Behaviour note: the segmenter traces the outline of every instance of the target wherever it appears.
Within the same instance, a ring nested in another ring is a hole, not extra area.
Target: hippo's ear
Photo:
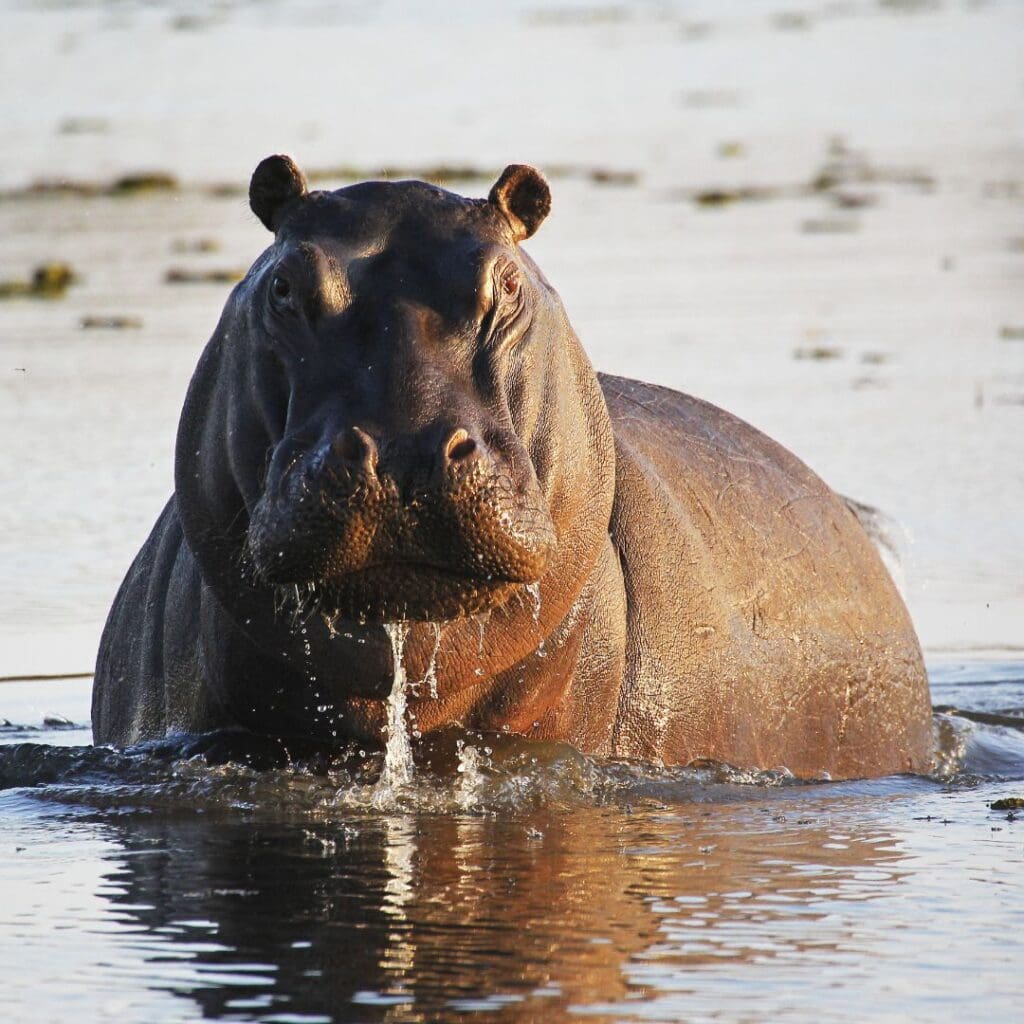
[[[512,228],[516,242],[521,241],[532,236],[549,213],[551,206],[551,196],[549,186],[541,174],[535,168],[525,165],[514,164],[507,166],[490,191],[488,200],[502,212]]]
[[[307,193],[307,185],[304,175],[291,158],[285,155],[273,155],[262,160],[253,173],[249,189],[249,198],[251,209],[269,230],[276,231],[285,207],[291,201],[303,198]]]

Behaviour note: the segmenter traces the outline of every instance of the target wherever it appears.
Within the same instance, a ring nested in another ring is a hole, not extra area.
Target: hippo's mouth
[[[533,583],[535,579],[517,579],[506,576],[470,574],[460,567],[415,561],[390,561],[373,564],[315,581],[275,580],[279,585],[301,587],[314,597],[320,609],[329,616],[361,622],[420,621],[443,621],[475,614],[500,605],[523,585]]]
[[[329,615],[361,622],[417,621],[442,621],[475,614],[503,603],[521,584],[516,580],[469,575],[455,568],[440,567],[432,564],[392,562],[368,566],[325,579],[313,585],[321,609]]]

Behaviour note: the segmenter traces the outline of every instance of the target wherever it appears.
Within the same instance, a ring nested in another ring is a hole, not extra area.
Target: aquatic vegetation
[[[164,280],[168,284],[233,284],[245,277],[245,271],[240,269],[228,268],[198,269],[180,268],[171,268],[166,272]]]
[[[79,326],[83,329],[119,330],[126,329],[140,329],[143,325],[142,319],[136,316],[116,315],[86,315],[81,318]]]
[[[38,265],[29,279],[13,279],[0,282],[0,299],[24,297],[49,299],[62,298],[68,288],[80,280],[68,263],[55,261]]]
[[[120,176],[110,181],[87,181],[68,178],[39,179],[26,186],[4,190],[0,194],[0,199],[9,200],[44,197],[66,198],[133,197],[149,194],[176,192],[180,187],[178,179],[168,172],[142,172]]]

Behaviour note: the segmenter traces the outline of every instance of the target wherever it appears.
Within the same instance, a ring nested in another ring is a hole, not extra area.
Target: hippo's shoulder
[[[663,459],[684,463],[691,469],[705,463],[752,464],[764,471],[777,469],[788,475],[802,476],[811,473],[804,464],[785,448],[742,419],[702,399],[658,385],[606,374],[599,375],[617,443],[659,463]]]
[[[617,500],[636,501],[638,492],[660,493],[678,513],[685,509],[702,521],[710,514],[717,529],[742,531],[752,527],[778,532],[780,510],[784,509],[795,530],[802,531],[837,517],[845,520],[848,513],[832,490],[796,455],[743,420],[706,401],[670,389],[638,381],[603,374],[598,376],[606,399],[616,444],[617,464]]]
[[[599,372],[598,377],[614,425],[627,427],[631,424],[644,427],[671,424],[683,429],[710,430],[719,419],[741,422],[737,418],[706,401],[664,386]]]

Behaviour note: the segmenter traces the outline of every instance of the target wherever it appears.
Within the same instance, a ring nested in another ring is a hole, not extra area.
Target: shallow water
[[[935,777],[804,785],[780,773],[740,773],[718,767],[669,771],[584,758],[570,749],[480,738],[458,772],[420,767],[382,813],[376,777],[382,758],[319,776],[300,769],[265,773],[85,747],[54,746],[52,741],[87,743],[87,730],[41,726],[43,714],[74,719],[88,704],[88,681],[64,684],[42,711],[37,684],[0,685],[0,714],[14,722],[0,733],[0,963],[17,964],[0,991],[4,1019],[241,1020],[263,1021],[482,1020],[961,1020],[983,1006],[986,1020],[1014,1020],[1024,989],[1024,822],[988,807],[996,798],[1024,794],[1024,663],[974,663],[933,668],[934,698],[944,706],[1001,715],[1021,726],[977,724],[952,713],[935,716],[943,755]]]
[[[713,767],[667,772],[484,736],[433,750],[404,787],[379,787],[380,753],[322,773],[209,768],[156,751],[127,755],[88,748],[89,680],[0,682],[0,1018],[7,1020],[482,1020],[807,1021],[1018,1019],[1024,991],[1024,825],[988,804],[1024,792],[1024,527],[1024,304],[1024,91],[1019,70],[1024,6],[1010,2],[776,4],[725,0],[623,4],[453,3],[441,32],[431,4],[222,3],[202,13],[180,3],[0,3],[4,21],[0,186],[14,190],[42,178],[104,183],[139,169],[171,172],[183,187],[130,198],[0,197],[0,277],[22,277],[43,260],[68,260],[81,278],[61,300],[0,302],[0,677],[90,671],[102,621],[121,576],[170,492],[173,435],[188,377],[222,307],[227,284],[169,284],[169,271],[243,270],[268,241],[236,190],[268,151],[291,151],[307,169],[365,169],[445,163],[490,169],[526,159],[550,174],[555,211],[528,247],[559,291],[595,366],[686,390],[731,409],[792,448],[839,490],[884,509],[898,542],[898,574],[932,668],[935,718],[940,758],[934,777],[816,785]],[[701,205],[697,192],[759,189],[762,200]],[[836,161],[846,169],[842,188],[823,192],[806,186]],[[80,328],[91,317],[126,316],[142,324],[126,330]],[[452,184],[466,194],[486,194],[487,175]],[[632,172],[615,183],[595,181],[592,170]]]

